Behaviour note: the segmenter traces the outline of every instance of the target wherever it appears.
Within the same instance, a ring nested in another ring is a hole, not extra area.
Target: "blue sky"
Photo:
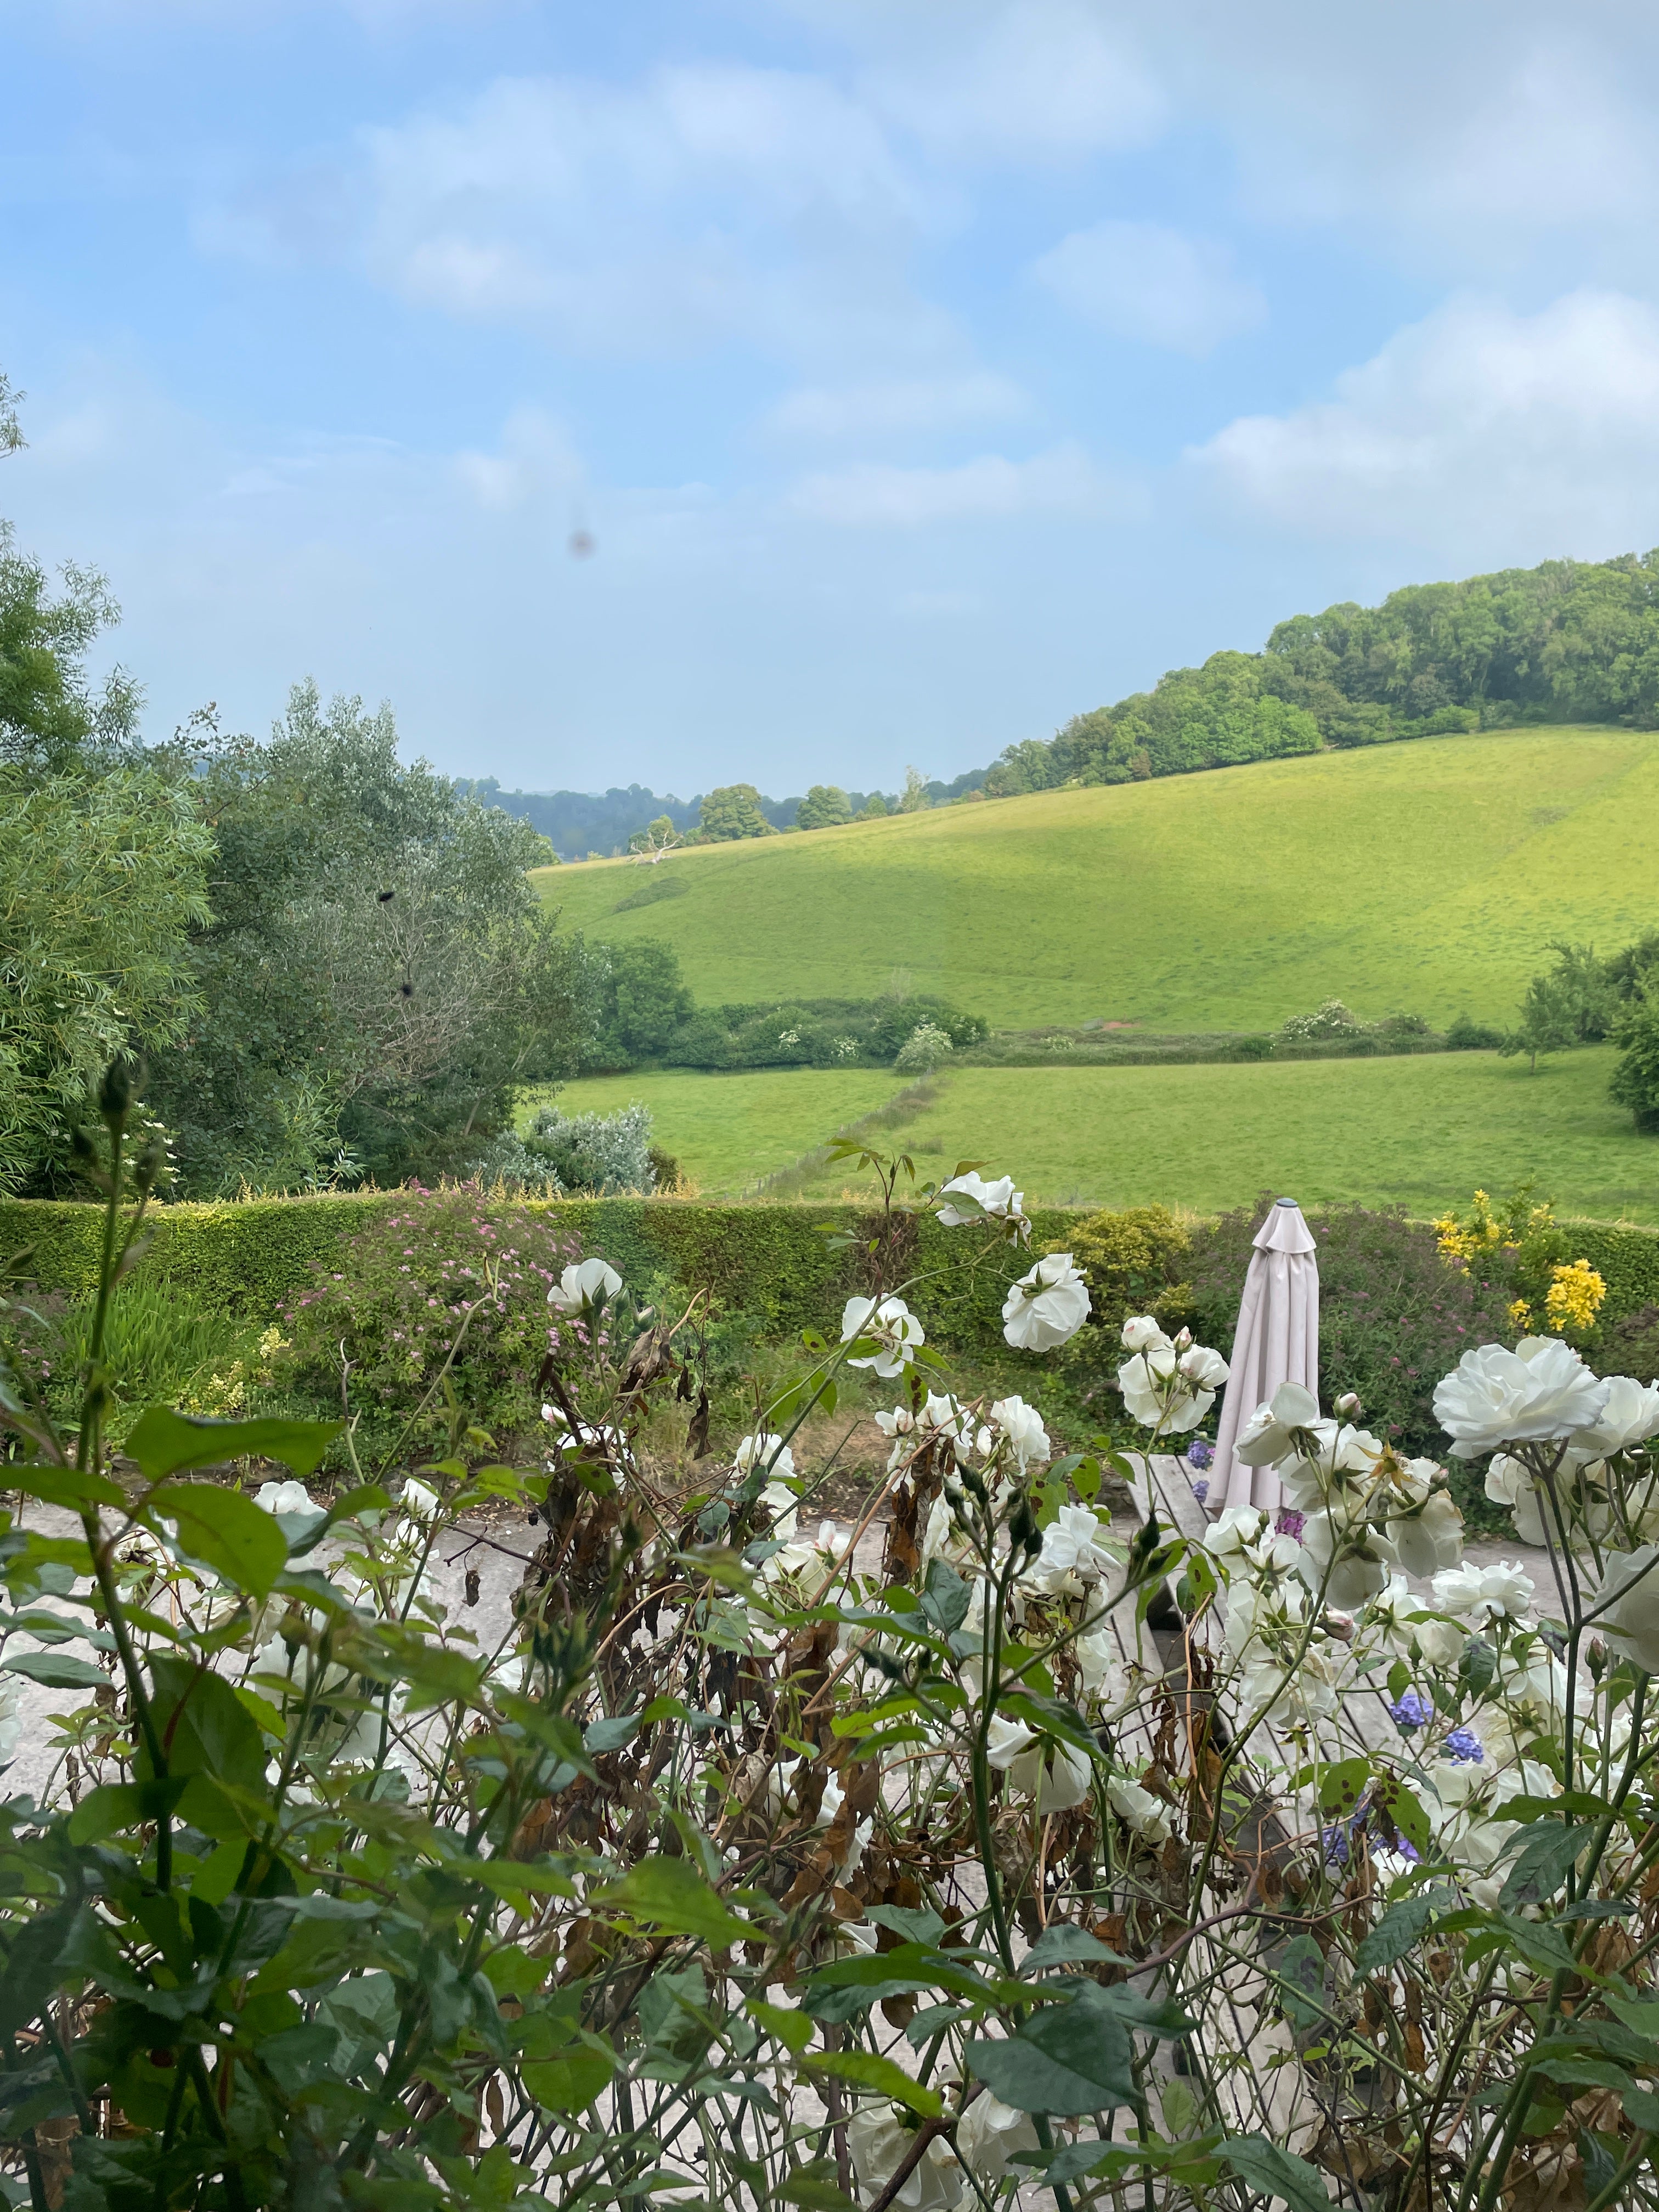
[[[1478,568],[1644,549],[1659,538],[1659,278],[1654,237],[1659,18],[1626,0],[1399,0],[1340,11],[1307,0],[0,0],[0,363],[27,392],[27,452],[0,465],[0,509],[42,556],[100,564],[125,609],[118,654],[145,685],[157,735],[210,699],[231,726],[263,726],[296,677],[393,703],[408,744],[447,769],[544,789],[640,781],[683,794],[742,776],[779,795],[820,780],[893,787],[908,763],[946,777],[1221,646],[1256,647],[1280,616]]]

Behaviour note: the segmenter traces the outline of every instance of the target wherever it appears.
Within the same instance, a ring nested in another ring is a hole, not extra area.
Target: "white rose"
[[[1436,1386],[1433,1408],[1458,1457],[1473,1457],[1515,1442],[1563,1438],[1595,1428],[1605,1411],[1609,1389],[1562,1340],[1550,1338],[1527,1338],[1512,1352],[1493,1343],[1466,1352],[1455,1370]]]
[[[1163,1843],[1171,1832],[1169,1808],[1164,1801],[1133,1780],[1115,1776],[1107,1784],[1106,1794],[1111,1808],[1133,1832],[1151,1843]]]
[[[1150,1316],[1130,1317],[1122,1324],[1121,1342],[1124,1347],[1132,1353],[1142,1352],[1154,1346],[1167,1346],[1170,1341],[1156,1321]]]
[[[1092,1774],[1091,1762],[1082,1751],[1067,1745],[1055,1745],[1048,1756],[1040,1743],[1014,1757],[1007,1766],[1009,1786],[1034,1798],[1039,1816],[1074,1808],[1088,1796]]]
[[[1091,1633],[1077,1638],[1073,1645],[1073,1655],[1078,1665],[1079,1690],[1085,1698],[1097,1698],[1107,1684],[1118,1656],[1109,1624],[1104,1623]]]
[[[1085,1281],[1068,1253],[1047,1255],[1010,1289],[1002,1310],[1005,1340],[1015,1348],[1035,1352],[1048,1351],[1068,1341],[1085,1322],[1091,1307]]]
[[[302,1483],[295,1479],[283,1481],[267,1481],[255,1492],[254,1504],[273,1515],[295,1515],[320,1510]]]
[[[912,2148],[914,2130],[902,2123],[893,2106],[872,2100],[860,2104],[846,2125],[851,2165],[872,2202]],[[944,2135],[934,2137],[894,2200],[906,2212],[953,2212],[963,2195],[961,2163]]]
[[[1407,1574],[1422,1578],[1455,1566],[1462,1555],[1463,1518],[1452,1498],[1443,1491],[1437,1491],[1410,1514],[1389,1517],[1385,1530],[1388,1547]]]
[[[410,1520],[419,1522],[429,1520],[439,1510],[440,1500],[437,1493],[426,1485],[412,1478],[404,1482],[399,1502],[403,1511]]]
[[[1039,1413],[1016,1395],[993,1403],[989,1418],[1008,1439],[1022,1469],[1033,1462],[1047,1462],[1052,1455],[1050,1441]]]
[[[1186,1371],[1187,1362],[1195,1357],[1192,1352],[1179,1355],[1174,1344],[1164,1341],[1131,1358],[1118,1370],[1118,1386],[1125,1398],[1126,1410],[1143,1426],[1179,1432],[1197,1425],[1213,1402],[1213,1391],[1192,1382]]]
[[[1213,1394],[1226,1383],[1230,1372],[1228,1364],[1213,1348],[1194,1344],[1182,1354],[1179,1363],[1181,1372],[1195,1389]]]
[[[1659,1546],[1649,1543],[1632,1552],[1609,1554],[1594,1607],[1598,1624],[1605,1634],[1619,1641],[1639,1666],[1650,1674],[1659,1674]]]
[[[606,1304],[623,1287],[622,1278],[609,1264],[596,1257],[565,1267],[559,1283],[548,1291],[548,1304],[566,1311],[594,1310]]]
[[[1084,1505],[1064,1505],[1043,1533],[1042,1549],[1034,1566],[1034,1574],[1057,1592],[1073,1576],[1084,1583],[1097,1583],[1111,1571],[1115,1560],[1107,1541],[1107,1532],[1092,1508]]]
[[[1352,1608],[1384,1587],[1389,1578],[1389,1553],[1366,1524],[1338,1520],[1328,1510],[1308,1516],[1302,1531],[1302,1572],[1311,1590],[1322,1590],[1327,1601],[1343,1609]]]
[[[1267,1526],[1268,1516],[1258,1507],[1227,1507],[1206,1530],[1203,1540],[1206,1548],[1218,1557],[1229,1557],[1241,1553],[1246,1547],[1257,1541]]]
[[[988,1218],[1001,1221],[1016,1242],[1023,1242],[1029,1235],[1030,1224],[1024,1213],[1023,1194],[1015,1188],[1011,1176],[988,1182],[975,1172],[970,1170],[945,1182],[941,1188],[938,1218],[945,1227],[964,1225]],[[965,1202],[951,1203],[952,1194]]]
[[[1629,1376],[1619,1376],[1606,1379],[1607,1400],[1597,1423],[1574,1434],[1573,1453],[1589,1459],[1601,1459],[1628,1449],[1659,1434],[1659,1385],[1644,1386]]]
[[[1539,1488],[1532,1473],[1519,1458],[1500,1452],[1489,1462],[1484,1485],[1486,1495],[1492,1501],[1509,1507],[1513,1516],[1516,1533],[1522,1543],[1542,1547],[1547,1541]]]
[[[1268,1404],[1258,1407],[1239,1434],[1233,1454],[1242,1465],[1273,1466],[1298,1449],[1298,1439],[1320,1419],[1317,1398],[1300,1385],[1290,1382],[1281,1384]]]
[[[1472,1619],[1479,1626],[1502,1618],[1518,1622],[1526,1617],[1534,1594],[1534,1583],[1516,1562],[1500,1562],[1484,1566],[1470,1563],[1434,1576],[1432,1584],[1436,1606],[1443,1613]]]
[[[795,1470],[792,1450],[784,1445],[781,1435],[757,1433],[744,1436],[736,1446],[733,1456],[734,1470],[740,1475],[746,1475],[759,1463],[768,1463],[770,1481],[785,1481],[793,1478]]]
[[[1450,1622],[1420,1615],[1413,1624],[1414,1638],[1417,1649],[1425,1662],[1441,1668],[1451,1668],[1459,1662],[1466,1639],[1466,1632]]]
[[[850,1367],[872,1369],[878,1376],[890,1380],[914,1361],[915,1348],[926,1341],[922,1326],[902,1299],[891,1296],[880,1300],[855,1297],[848,1300],[843,1311],[842,1340],[848,1344],[863,1336],[875,1340],[877,1349],[872,1353],[848,1360]]]
[[[954,2131],[958,2154],[981,2184],[994,2187],[1008,2178],[1010,2154],[1020,2151],[1035,2151],[1038,2146],[1037,2132],[1030,2116],[1002,2102],[983,2089],[968,2106]]]

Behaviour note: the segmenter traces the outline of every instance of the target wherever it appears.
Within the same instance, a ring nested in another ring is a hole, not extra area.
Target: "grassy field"
[[[1127,1204],[1160,1200],[1206,1212],[1249,1200],[1267,1188],[1299,1199],[1401,1202],[1419,1216],[1466,1201],[1477,1185],[1500,1193],[1533,1174],[1565,1213],[1659,1224],[1659,1140],[1642,1138],[1605,1095],[1613,1053],[1598,1048],[1544,1062],[1534,1078],[1522,1061],[1473,1054],[1343,1062],[1115,1069],[964,1069],[937,1079],[937,1103],[878,1141],[912,1151],[923,1176],[936,1176],[965,1157],[1015,1174],[1032,1198]],[[573,1083],[562,1103],[611,1108],[638,1096],[653,1109],[659,1141],[682,1158],[708,1194],[741,1191],[889,1095],[896,1085],[881,1076],[805,1072],[708,1077],[680,1073]],[[807,1178],[803,1194],[827,1197],[846,1187],[842,1174]]]
[[[622,861],[541,871],[537,884],[571,924],[610,939],[660,935],[675,944],[700,1001],[879,994],[902,970],[917,990],[938,990],[1002,1027],[1109,1018],[1176,1030],[1264,1028],[1337,994],[1371,1018],[1401,1007],[1443,1023],[1465,1009],[1483,1020],[1506,1020],[1549,939],[1569,935],[1610,950],[1659,919],[1659,901],[1648,890],[1659,824],[1659,733],[1555,728],[1417,741],[1107,788],[1068,790],[677,854],[651,874]],[[672,875],[684,893],[615,910]]]
[[[881,1105],[902,1086],[904,1079],[880,1070],[784,1070],[710,1074],[677,1071],[583,1079],[566,1085],[556,1095],[564,1113],[613,1112],[640,1098],[648,1104],[653,1115],[655,1141],[678,1158],[688,1177],[708,1196],[741,1193],[823,1142],[842,1126]],[[521,1124],[534,1111],[538,1094],[526,1093],[518,1109]]]

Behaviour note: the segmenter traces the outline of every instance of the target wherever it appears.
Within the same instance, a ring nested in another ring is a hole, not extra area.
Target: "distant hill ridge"
[[[1374,609],[1347,601],[1279,623],[1259,653],[1220,650],[1198,667],[1168,671],[1152,689],[1076,716],[1051,739],[1013,743],[988,768],[927,787],[932,802],[1012,796],[1074,784],[1109,785],[1314,752],[1463,732],[1529,725],[1611,724],[1641,729],[1659,727],[1659,550],[1593,563],[1566,560],[1396,590]],[[637,785],[604,794],[503,793],[493,781],[473,786],[477,795],[532,821],[566,858],[619,848],[656,813],[690,828],[701,802],[662,799]],[[775,829],[793,826],[799,799],[761,800],[761,811]],[[848,794],[857,812],[867,794]]]

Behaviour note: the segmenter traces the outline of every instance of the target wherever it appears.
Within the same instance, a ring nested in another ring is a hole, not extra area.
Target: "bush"
[[[1453,1051],[1478,1050],[1499,1050],[1504,1041],[1504,1032],[1488,1025],[1478,1024],[1465,1012],[1457,1016],[1446,1033],[1446,1049]]]
[[[934,1023],[925,1021],[917,1024],[906,1042],[900,1048],[894,1061],[895,1071],[905,1073],[924,1073],[931,1072],[952,1049],[951,1041],[947,1032]]]
[[[550,1104],[539,1109],[522,1134],[504,1133],[471,1167],[471,1176],[488,1188],[497,1183],[546,1197],[574,1193],[605,1195],[626,1192],[651,1193],[657,1186],[651,1156],[651,1118],[648,1109],[637,1102],[607,1116],[592,1113],[569,1117]]]
[[[113,1398],[108,1431],[118,1443],[143,1407],[162,1398],[195,1413],[219,1416],[243,1411],[251,1395],[269,1376],[271,1360],[283,1347],[280,1335],[191,1297],[171,1284],[135,1283],[125,1289],[108,1317],[103,1354]],[[91,1337],[94,1302],[86,1297],[71,1303],[50,1293],[10,1310],[3,1348],[24,1376],[42,1391],[58,1419],[67,1423],[78,1419],[80,1389]]]
[[[341,1354],[349,1363],[351,1395],[361,1413],[367,1443],[377,1454],[391,1448],[411,1415],[410,1448],[423,1454],[445,1435],[442,1378],[450,1347],[464,1319],[469,1323],[449,1371],[457,1398],[495,1434],[498,1443],[533,1429],[539,1419],[537,1375],[557,1335],[550,1321],[547,1291],[581,1248],[544,1211],[489,1200],[475,1187],[406,1193],[398,1208],[371,1222],[343,1244],[334,1267],[321,1267],[282,1317],[292,1348],[288,1370],[298,1388],[337,1407],[341,1401]]]
[[[1469,1348],[1482,1343],[1512,1340],[1507,1282],[1495,1267],[1455,1267],[1443,1255],[1435,1229],[1407,1220],[1402,1209],[1373,1210],[1346,1205],[1310,1208],[1307,1217],[1316,1240],[1320,1280],[1320,1379],[1322,1396],[1356,1391],[1363,1405],[1362,1424],[1404,1453],[1443,1459],[1448,1446],[1431,1408],[1433,1388]],[[1194,1231],[1188,1262],[1194,1332],[1226,1353],[1231,1347],[1255,1234],[1272,1200],[1264,1194],[1253,1207],[1234,1211]],[[1500,1526],[1483,1495],[1480,1475],[1450,1462],[1458,1502],[1474,1525]]]
[[[1627,1375],[1647,1385],[1659,1379],[1659,1304],[1650,1304],[1617,1322],[1604,1331],[1600,1340],[1600,1363],[1606,1371]]]
[[[1287,1042],[1313,1042],[1358,1038],[1369,1034],[1367,1027],[1340,1000],[1332,999],[1326,1001],[1313,1013],[1291,1017],[1282,1025],[1280,1034]]]
[[[1274,1040],[1271,1036],[1257,1034],[1242,1036],[1230,1041],[1218,1056],[1227,1060],[1245,1062],[1263,1060],[1272,1057],[1274,1050]]]

